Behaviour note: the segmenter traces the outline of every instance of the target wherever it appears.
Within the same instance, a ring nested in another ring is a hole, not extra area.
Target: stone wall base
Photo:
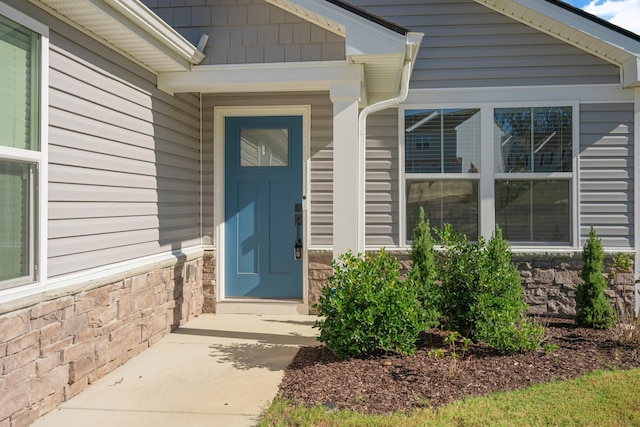
[[[523,299],[529,305],[528,314],[544,316],[575,317],[576,311],[575,292],[579,284],[584,283],[580,277],[582,262],[581,253],[575,254],[513,254],[513,262],[519,268],[523,290]],[[310,251],[309,256],[309,299],[310,309],[317,302],[327,278],[332,274],[331,262],[332,258],[332,251]],[[605,292],[619,313],[634,312],[636,293],[633,273],[618,273],[613,280],[608,280],[609,288]],[[391,252],[399,261],[403,275],[410,268],[411,264],[408,252]],[[605,269],[612,263],[610,256],[605,259]]]
[[[88,290],[41,302],[35,305],[0,315],[0,426],[28,426],[37,418],[84,390],[89,384],[113,370],[158,341],[171,331],[202,312],[203,302],[203,257],[160,268],[152,266],[149,271]]]
[[[204,299],[202,310],[203,313],[216,313],[216,253],[213,251],[205,251],[203,258],[203,277],[202,284]]]

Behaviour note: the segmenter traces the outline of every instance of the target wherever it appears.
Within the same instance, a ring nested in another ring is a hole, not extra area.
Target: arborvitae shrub
[[[337,355],[341,357],[361,356],[381,350],[412,354],[415,350],[419,333],[426,329],[424,310],[417,298],[416,289],[400,281],[398,261],[382,250],[376,255],[355,256],[350,252],[340,256],[340,262],[333,261],[334,273],[328,279],[318,303],[315,307],[321,317],[315,324],[321,330],[318,339]]]
[[[429,327],[434,327],[439,325],[440,321],[440,312],[439,308],[442,300],[442,296],[441,287],[436,283],[437,277],[437,270],[434,249],[435,242],[431,234],[431,228],[428,220],[425,221],[424,209],[420,206],[419,220],[413,231],[411,255],[412,265],[407,278],[407,285],[414,287],[425,314],[425,319]]]
[[[522,298],[522,289],[519,272],[511,261],[511,252],[508,242],[502,238],[501,230],[497,227],[495,236],[487,242],[480,235],[477,243],[469,242],[466,237],[453,232],[450,225],[445,225],[444,229],[438,232],[443,249],[438,261],[442,283],[442,301],[441,308],[446,328],[477,340],[481,340],[502,351],[511,352],[537,349],[545,329],[529,321],[524,316],[527,307]]]
[[[589,237],[583,249],[582,254],[583,266],[581,276],[584,282],[583,284],[579,285],[576,291],[576,302],[577,322],[582,325],[597,329],[607,329],[611,328],[615,321],[616,317],[615,311],[607,299],[604,292],[607,286],[606,280],[603,274],[604,264],[604,253],[601,242],[593,226],[591,226]]]

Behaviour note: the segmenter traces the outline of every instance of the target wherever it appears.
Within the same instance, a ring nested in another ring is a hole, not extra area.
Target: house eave
[[[340,81],[360,82],[364,81],[364,70],[362,65],[349,63],[348,61],[319,61],[315,62],[254,64],[220,65],[206,65],[194,66],[190,71],[161,73],[158,77],[158,87],[167,92],[172,93],[188,92],[207,93],[290,92],[295,91],[325,91],[329,90],[331,82]]]
[[[604,25],[595,19],[588,19],[578,13],[569,6],[561,8],[556,1],[525,0],[473,0],[516,20],[523,23],[621,67],[628,63],[640,57],[640,40],[630,36],[623,30],[618,31],[611,25]],[[637,84],[639,80],[633,81],[625,79],[624,86],[632,86]]]
[[[34,4],[46,10],[111,48],[122,53],[156,73],[187,70],[199,62],[205,57],[200,51],[138,0],[29,0]]]

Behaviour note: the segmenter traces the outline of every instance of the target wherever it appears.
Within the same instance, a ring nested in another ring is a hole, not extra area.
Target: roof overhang
[[[618,66],[622,68],[622,84],[626,87],[635,87],[640,86],[640,70],[638,58],[640,57],[640,40],[633,36],[625,30],[613,28],[614,26],[589,15],[589,20],[586,13],[556,0],[473,0],[540,31],[544,32]]]
[[[171,72],[163,73],[158,76],[158,87],[169,93],[180,92],[225,93],[309,91],[320,91],[329,90],[331,82],[362,82],[364,78],[364,67],[359,64],[354,64],[344,61],[332,61],[297,63],[273,63],[217,65],[208,65],[196,66],[189,72]]]
[[[346,61],[317,61],[300,63],[292,62],[269,64],[206,65],[194,66],[190,71],[163,73],[158,77],[158,86],[169,93],[184,92],[219,93],[328,90],[333,82],[359,82],[361,86],[361,106],[393,96],[399,91],[405,61],[413,59],[422,39],[422,33],[412,33],[405,29],[338,0],[264,0],[269,3],[344,38]]]
[[[31,0],[31,2],[39,6],[113,49],[127,56],[157,74],[165,72],[185,71],[191,69],[192,65],[199,63],[205,57],[200,51],[138,0]]]

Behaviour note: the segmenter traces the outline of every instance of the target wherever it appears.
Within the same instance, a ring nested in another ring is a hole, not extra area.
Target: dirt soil
[[[544,382],[574,378],[597,369],[627,369],[640,366],[640,353],[637,346],[616,346],[611,332],[578,327],[572,319],[549,319],[544,344],[555,344],[559,348],[547,354],[543,351],[506,355],[495,351],[482,344],[472,344],[464,355],[457,349],[460,356],[452,360],[448,345],[444,343],[446,332],[434,329],[422,335],[417,352],[412,356],[382,354],[364,358],[340,359],[324,346],[302,348],[286,371],[280,387],[282,395],[296,403],[310,406],[321,404],[329,408],[355,410],[365,413],[380,414],[421,407],[434,408],[465,397],[483,395],[487,393],[517,389]],[[435,356],[433,349],[444,349],[444,356]]]

